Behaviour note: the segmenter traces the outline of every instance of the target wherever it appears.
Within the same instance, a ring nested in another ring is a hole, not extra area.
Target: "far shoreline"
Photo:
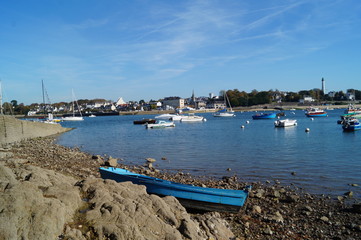
[[[336,105],[322,105],[318,104],[318,105],[307,104],[303,105],[293,104],[266,104],[264,105],[258,105],[247,107],[233,107],[232,110],[236,112],[243,112],[276,111],[287,111],[295,109],[296,110],[305,110],[310,107],[324,109],[328,110],[339,109],[346,109],[350,104]],[[118,115],[122,116],[127,115],[155,115],[169,113],[174,113],[174,110],[158,110],[142,111],[137,110],[133,111],[126,111],[114,112],[113,117]],[[213,113],[217,111],[217,109],[202,109],[198,110],[183,111],[183,114],[190,113]],[[47,114],[36,114],[38,115],[29,116],[19,115],[15,115],[16,118],[38,118],[47,117]],[[65,114],[54,114],[54,117],[61,117]],[[354,104],[354,107],[361,108],[361,104]],[[105,114],[104,116],[109,116]]]

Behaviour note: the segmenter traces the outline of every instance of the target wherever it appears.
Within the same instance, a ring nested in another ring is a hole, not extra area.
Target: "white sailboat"
[[[229,106],[229,109],[225,108],[222,109],[218,111],[214,114],[214,117],[234,117],[236,116],[234,111],[233,111],[229,100],[225,91],[224,92],[224,99],[227,106],[227,102]]]
[[[73,115],[71,116],[67,116],[62,118],[63,121],[83,121],[84,119],[83,117],[77,101],[75,97],[74,91],[72,91],[73,101],[72,100],[72,105]],[[74,102],[75,102],[79,111],[80,115],[81,116],[75,116],[75,106]]]

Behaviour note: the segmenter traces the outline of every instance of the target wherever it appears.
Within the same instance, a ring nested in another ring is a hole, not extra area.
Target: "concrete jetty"
[[[6,144],[15,142],[27,139],[39,137],[43,137],[61,133],[72,130],[68,128],[64,128],[59,124],[51,124],[39,122],[35,122],[16,119],[15,117],[4,115],[0,115],[0,144]]]

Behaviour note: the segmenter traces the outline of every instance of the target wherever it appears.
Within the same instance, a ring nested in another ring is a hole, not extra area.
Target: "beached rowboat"
[[[145,185],[146,189],[149,194],[156,194],[162,196],[175,196],[183,206],[190,209],[194,209],[206,211],[215,211],[238,212],[243,205],[244,205],[248,195],[249,187],[244,190],[218,189],[216,188],[205,188],[186,184],[182,184],[157,178],[147,176],[135,173],[124,169],[111,167],[107,168],[102,167],[99,169],[102,179],[111,179],[120,182],[130,181],[135,184],[141,185]]]

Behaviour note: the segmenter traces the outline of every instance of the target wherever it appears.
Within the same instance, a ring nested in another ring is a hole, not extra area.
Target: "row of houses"
[[[224,101],[217,96],[205,97],[200,97],[196,98],[193,93],[192,98],[167,97],[161,100],[156,101],[144,102],[134,102],[136,101],[125,102],[121,96],[116,102],[110,101],[104,101],[88,103],[77,104],[69,103],[65,103],[59,106],[59,104],[40,104],[36,106],[30,111],[29,111],[28,115],[32,115],[49,112],[56,113],[66,113],[74,111],[76,112],[80,111],[85,112],[96,112],[103,111],[101,112],[118,111],[136,111],[134,110],[143,111],[155,109],[162,110],[191,109],[220,109],[226,107]]]

